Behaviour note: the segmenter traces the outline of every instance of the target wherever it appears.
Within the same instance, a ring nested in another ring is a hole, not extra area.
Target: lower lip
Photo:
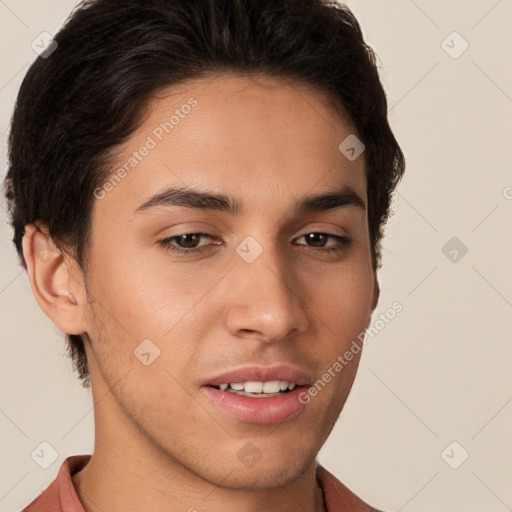
[[[268,424],[279,423],[297,416],[301,412],[305,405],[299,401],[299,394],[308,386],[297,386],[292,390],[279,396],[266,398],[258,397],[253,398],[226,391],[222,391],[212,386],[203,386],[202,389],[208,398],[225,413],[242,421],[259,424]]]

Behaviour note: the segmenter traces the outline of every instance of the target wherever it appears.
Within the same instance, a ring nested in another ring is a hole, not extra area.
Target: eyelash
[[[206,233],[198,232],[194,232],[192,233],[186,233],[163,239],[158,241],[159,245],[163,247],[167,250],[176,254],[183,255],[191,255],[199,254],[211,249],[211,244],[197,248],[186,249],[170,244],[174,240],[186,236],[192,235],[213,238],[212,236]],[[353,243],[353,239],[344,236],[321,232],[312,232],[303,234],[299,239],[310,234],[322,235],[338,242],[338,247],[318,248],[312,247],[305,244],[300,244],[312,249],[314,249],[325,252],[329,254],[336,253],[341,253],[347,250]]]

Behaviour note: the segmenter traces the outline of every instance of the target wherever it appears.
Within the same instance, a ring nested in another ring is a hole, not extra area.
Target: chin
[[[225,472],[229,474],[214,484],[226,489],[237,490],[258,490],[273,489],[283,487],[291,483],[304,473],[309,463],[301,460],[294,463],[289,459],[271,456],[266,462],[262,459],[248,467],[243,464],[237,464],[235,468],[226,468]],[[218,479],[219,472],[217,468],[215,475],[215,480]]]

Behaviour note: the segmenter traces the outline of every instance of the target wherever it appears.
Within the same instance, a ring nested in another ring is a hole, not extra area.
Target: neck
[[[316,480],[314,472],[308,471],[292,483],[281,488],[252,490],[226,489],[212,484],[194,475],[189,475],[185,469],[170,471],[165,474],[145,468],[141,461],[136,462],[132,459],[112,458],[103,459],[96,450],[85,468],[72,476],[73,484],[85,512],[103,512],[107,510],[122,510],[126,512],[145,510],[164,510],[168,512],[212,512],[220,510],[227,512],[295,512],[299,509],[317,512],[326,512],[323,493]]]

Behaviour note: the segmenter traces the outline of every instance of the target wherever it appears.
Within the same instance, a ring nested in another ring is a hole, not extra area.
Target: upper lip
[[[298,385],[311,385],[312,380],[309,374],[305,371],[286,364],[281,365],[267,366],[254,365],[237,367],[217,375],[204,381],[202,386],[218,386],[224,383],[241,383],[251,381],[267,382],[270,381],[283,381],[292,382]]]

